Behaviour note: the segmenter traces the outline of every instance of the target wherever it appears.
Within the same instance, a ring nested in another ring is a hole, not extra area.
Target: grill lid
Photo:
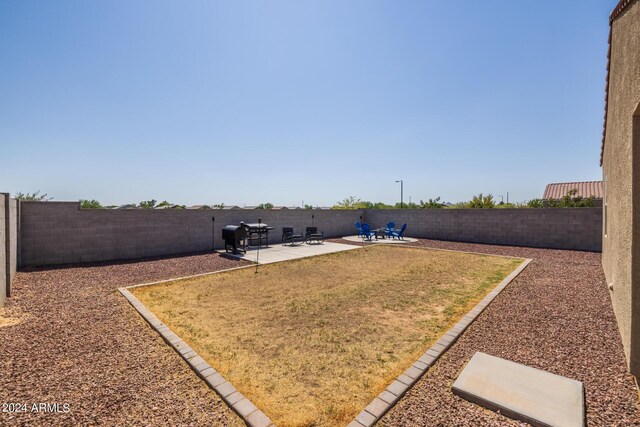
[[[241,225],[245,227],[250,231],[264,231],[273,230],[273,227],[268,226],[268,224],[264,223],[241,223]]]

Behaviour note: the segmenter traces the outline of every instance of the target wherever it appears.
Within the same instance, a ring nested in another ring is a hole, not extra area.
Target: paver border
[[[248,399],[241,394],[236,388],[211,366],[192,348],[176,334],[131,293],[128,288],[152,285],[180,279],[172,279],[128,287],[121,287],[117,289],[151,327],[184,359],[187,364],[210,388],[214,390],[229,407],[250,427],[269,427],[274,425],[272,421]],[[226,269],[218,272],[235,270],[254,266],[250,265],[238,268]],[[218,273],[213,272],[189,276],[190,277],[199,277],[204,275]]]
[[[491,291],[458,322],[451,328],[437,341],[410,367],[404,373],[399,375],[396,379],[367,406],[360,413],[347,427],[370,427],[380,420],[418,381],[455,342],[469,326],[484,310],[533,260],[526,257],[523,262]]]
[[[262,264],[239,258],[234,258],[247,262],[247,265],[209,272],[121,287],[117,289],[148,324],[184,359],[187,364],[210,388],[214,390],[229,407],[250,427],[274,427],[273,422],[260,410],[209,364],[192,348],[166,325],[128,290],[131,289],[223,273],[255,267]],[[523,262],[491,291],[455,325],[451,328],[418,359],[414,364],[401,374],[363,410],[347,427],[371,427],[384,416],[448,349],[504,288],[534,260],[526,257]],[[518,257],[467,251],[461,251],[433,248],[418,248],[428,250],[463,253],[517,259]],[[328,253],[272,262],[267,265],[332,254]],[[413,246],[392,245],[388,246],[410,248]],[[365,249],[363,246],[355,249]]]
[[[192,348],[175,333],[128,290],[131,289],[196,278],[255,267],[259,265],[267,265],[324,255],[329,255],[332,253],[311,255],[287,260],[276,261],[266,264],[262,264],[249,260],[233,257],[236,260],[246,262],[246,265],[215,271],[167,279],[122,287],[117,289],[148,324],[184,359],[187,364],[210,388],[214,390],[229,407],[250,427],[267,427],[274,426],[273,422],[247,398],[241,394],[238,390],[210,365]],[[349,250],[361,249],[357,247]]]

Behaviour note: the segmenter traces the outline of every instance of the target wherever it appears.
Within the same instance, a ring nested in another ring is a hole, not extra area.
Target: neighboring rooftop
[[[560,199],[566,195],[571,190],[576,189],[577,193],[575,196],[584,198],[593,197],[597,199],[602,199],[604,194],[603,189],[603,181],[587,181],[585,182],[551,183],[546,186],[543,197],[544,200],[553,199]]]

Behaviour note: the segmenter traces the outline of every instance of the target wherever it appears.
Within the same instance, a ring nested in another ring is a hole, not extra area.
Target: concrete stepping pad
[[[584,389],[582,382],[577,381],[480,352],[476,352],[452,386],[452,392],[470,401],[492,410],[499,410],[503,415],[538,426],[571,427],[583,427],[585,423]]]

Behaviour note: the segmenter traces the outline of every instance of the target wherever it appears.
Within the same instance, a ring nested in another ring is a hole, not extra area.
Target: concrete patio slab
[[[402,240],[398,239],[381,238],[379,239],[372,238],[371,241],[367,240],[364,240],[366,243],[373,243],[396,244],[400,244],[413,243],[418,241],[418,239],[408,237],[404,237]],[[352,236],[347,236],[342,238],[346,240],[354,242],[362,242],[363,239],[355,235]]]
[[[223,250],[216,251],[234,258],[247,260],[253,262],[257,262],[260,264],[266,264],[325,254],[357,249],[359,247],[354,245],[329,242],[325,242],[321,244],[296,244],[292,246],[289,244],[276,244],[260,248],[259,257],[257,248],[248,248],[246,254],[241,253],[237,254],[227,253]]]
[[[581,382],[486,354],[477,351],[452,386],[452,391],[459,396],[492,410],[499,410],[503,415],[538,426],[571,427],[584,427],[585,421],[584,388]]]

